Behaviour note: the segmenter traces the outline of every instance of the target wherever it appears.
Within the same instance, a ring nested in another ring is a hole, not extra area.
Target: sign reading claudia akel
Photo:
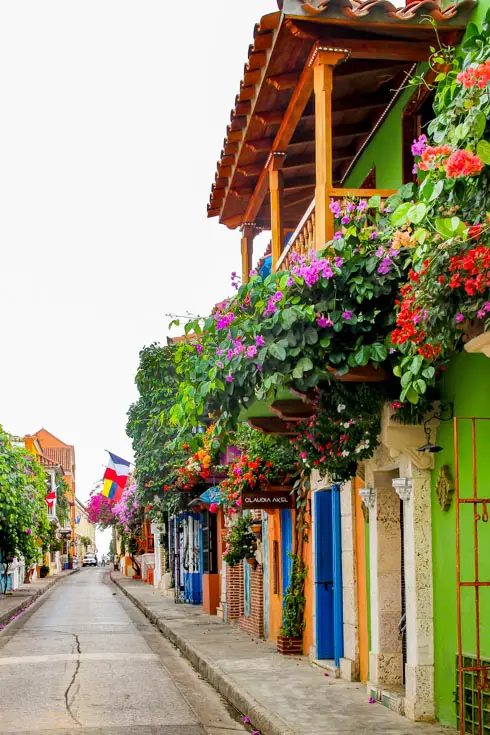
[[[242,491],[242,508],[245,510],[260,509],[264,510],[287,509],[293,507],[293,496],[289,487],[270,487],[257,491]]]

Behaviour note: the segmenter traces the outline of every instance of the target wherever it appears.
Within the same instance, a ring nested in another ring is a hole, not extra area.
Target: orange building
[[[36,433],[25,438],[27,448],[29,449],[29,443],[38,443],[44,456],[53,461],[61,467],[63,472],[63,477],[69,488],[66,494],[70,509],[70,523],[72,532],[71,536],[70,553],[72,557],[75,552],[75,450],[73,445],[67,444],[45,429],[43,428]]]

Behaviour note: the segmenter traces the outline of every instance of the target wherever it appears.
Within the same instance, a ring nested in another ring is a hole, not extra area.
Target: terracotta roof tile
[[[437,22],[443,22],[451,19],[464,9],[473,8],[476,4],[475,0],[462,0],[462,2],[444,5],[440,0],[417,0],[408,3],[403,7],[398,7],[387,0],[364,0],[360,2],[356,0],[277,0],[279,8],[288,14],[298,11],[310,16],[316,16],[325,14],[334,9],[341,10],[346,17],[357,18],[368,16],[375,11],[381,12],[390,19],[401,22],[430,15]]]
[[[43,454],[48,458],[54,460],[57,464],[61,465],[62,469],[66,472],[73,472],[73,463],[70,449],[62,447],[43,447]]]

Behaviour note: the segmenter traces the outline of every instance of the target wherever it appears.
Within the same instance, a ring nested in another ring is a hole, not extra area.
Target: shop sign
[[[259,509],[263,510],[286,509],[293,508],[293,496],[291,493],[291,488],[285,487],[271,487],[256,491],[242,491],[242,510],[248,510]]]

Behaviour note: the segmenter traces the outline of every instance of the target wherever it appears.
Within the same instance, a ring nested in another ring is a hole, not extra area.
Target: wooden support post
[[[256,228],[255,223],[247,223],[249,222],[243,224],[242,229],[241,247],[242,269],[242,283],[244,284],[248,283],[250,271],[252,270],[253,244]]]
[[[271,219],[272,251],[272,272],[276,271],[277,264],[284,248],[284,212],[283,193],[284,189],[283,168],[286,154],[281,152],[275,152],[271,154],[269,164],[269,176]]]
[[[316,228],[315,244],[316,250],[322,250],[327,242],[334,238],[334,218],[330,208],[330,204],[333,186],[332,163],[332,99],[333,71],[336,64],[348,56],[348,50],[336,49],[326,49],[319,47],[313,59],[314,69],[315,119],[316,164],[316,177],[315,200]]]

